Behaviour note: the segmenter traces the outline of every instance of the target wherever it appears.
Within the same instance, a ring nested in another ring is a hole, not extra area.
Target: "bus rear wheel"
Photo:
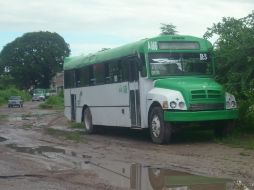
[[[89,108],[86,108],[83,113],[83,123],[85,128],[85,132],[88,134],[91,134],[95,132],[95,129],[92,122],[92,116],[91,112]]]
[[[157,144],[165,144],[169,142],[170,141],[171,133],[171,126],[169,123],[165,123],[163,119],[163,111],[161,107],[154,107],[150,113],[149,119],[149,123],[150,135],[153,142]]]

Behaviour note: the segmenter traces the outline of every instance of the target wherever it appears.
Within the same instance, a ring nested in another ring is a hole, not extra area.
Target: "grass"
[[[57,96],[51,96],[43,103],[38,106],[42,109],[59,109],[63,110],[64,108],[64,100],[63,96],[59,95]]]
[[[219,143],[231,146],[232,147],[242,148],[247,149],[254,149],[254,134],[248,134],[237,131],[230,135],[221,139],[216,139],[216,142]]]
[[[58,137],[61,137],[67,140],[70,140],[76,142],[80,142],[84,137],[83,133],[78,131],[65,131],[57,129],[49,128],[47,128],[46,131],[47,134]]]
[[[76,129],[83,129],[84,127],[82,123],[70,122],[69,123],[69,128]]]

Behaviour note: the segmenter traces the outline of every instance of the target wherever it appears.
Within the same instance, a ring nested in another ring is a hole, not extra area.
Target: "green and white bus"
[[[191,36],[177,35],[163,35],[156,37],[142,40],[116,48],[107,50],[86,56],[71,57],[66,59],[64,65],[64,84],[65,114],[67,118],[74,121],[83,123],[87,133],[93,133],[96,125],[126,127],[137,129],[149,128],[151,136],[153,142],[160,144],[168,142],[175,127],[196,123],[209,124],[214,123],[215,131],[220,134],[227,132],[232,126],[231,124],[238,116],[238,111],[235,98],[233,95],[225,91],[222,86],[213,80],[214,69],[213,52],[213,48],[210,42],[204,39]]]

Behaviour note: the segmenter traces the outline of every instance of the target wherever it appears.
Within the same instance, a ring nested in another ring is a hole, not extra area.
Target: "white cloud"
[[[215,23],[220,21],[222,17],[229,16],[239,18],[245,16],[254,9],[254,0],[244,0],[240,1],[234,0],[215,0],[211,1],[197,0],[180,1],[172,0],[161,0],[157,1],[151,0],[109,0],[107,1],[95,0],[14,0],[2,1],[0,3],[0,25],[1,31],[20,32],[26,32],[42,30],[54,31],[59,33],[64,32],[81,32],[85,35],[88,33],[95,33],[105,35],[120,36],[127,39],[133,40],[158,35],[160,31],[160,23],[171,23],[177,26],[177,30],[182,34],[186,34],[202,36],[208,27]],[[102,41],[100,44],[104,47],[108,44]],[[71,47],[75,46],[70,42]]]

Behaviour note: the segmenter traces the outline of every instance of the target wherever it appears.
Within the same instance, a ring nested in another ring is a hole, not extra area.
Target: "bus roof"
[[[156,37],[143,39],[139,41],[118,47],[116,48],[110,49],[92,54],[91,54],[84,56],[84,55],[66,58],[64,64],[64,70],[69,70],[83,67],[83,66],[92,64],[99,63],[127,56],[136,54],[138,52],[142,53],[147,50],[147,43],[150,41],[164,41],[162,42],[169,41],[192,41],[199,42],[200,44],[200,50],[198,51],[207,51],[207,49],[211,49],[212,45],[209,41],[204,39],[191,36],[179,35],[161,35]]]

